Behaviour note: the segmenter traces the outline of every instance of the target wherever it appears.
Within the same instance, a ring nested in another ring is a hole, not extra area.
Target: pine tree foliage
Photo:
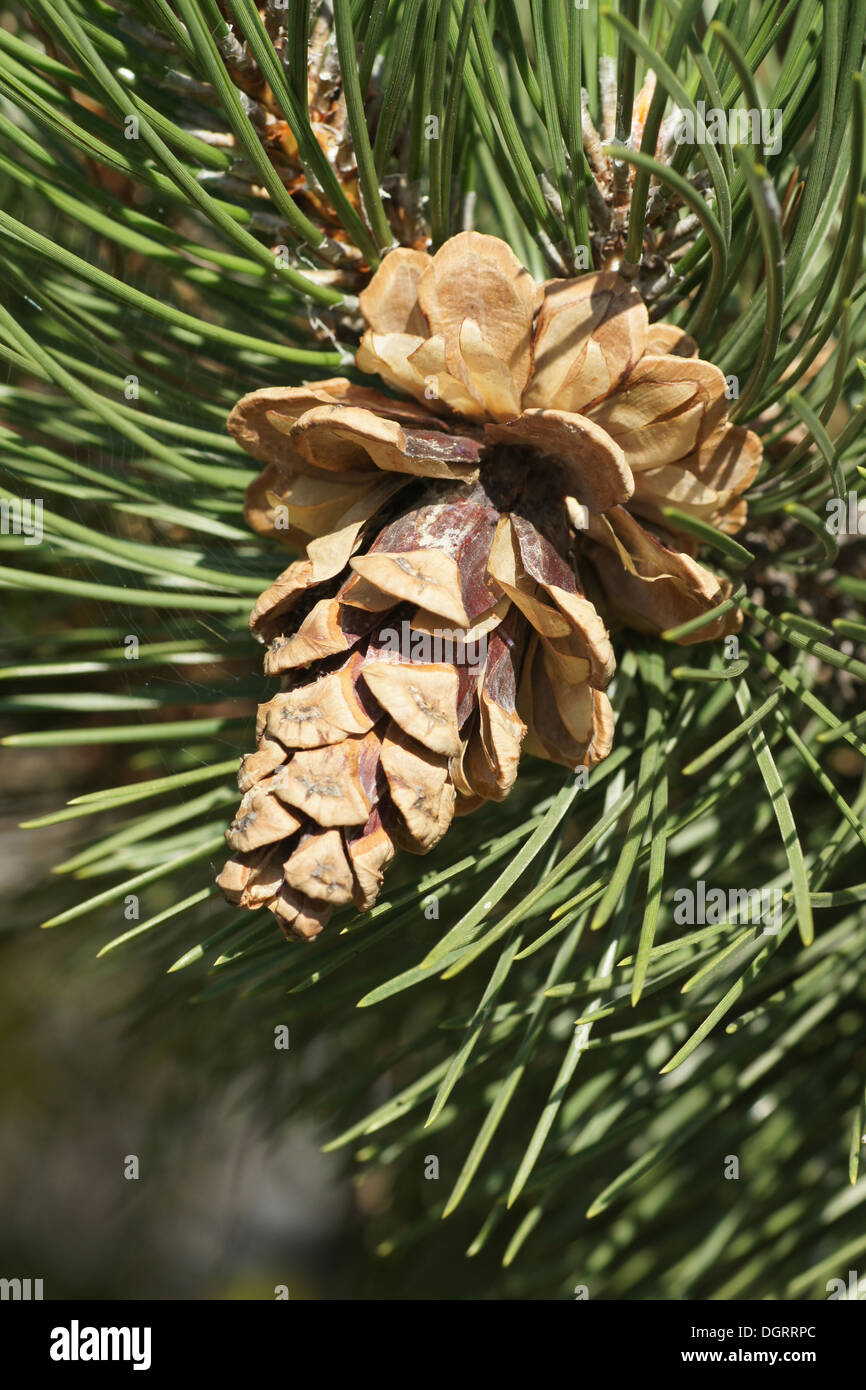
[[[6,499],[43,500],[41,546],[3,526],[0,583],[12,633],[0,710],[19,725],[7,746],[109,749],[116,777],[30,825],[75,822],[81,844],[62,865],[68,904],[44,925],[89,923],[104,951],[130,950],[141,963],[142,991],[165,970],[230,1074],[248,1073],[279,1127],[290,1114],[317,1117],[330,1147],[385,1186],[370,1238],[413,1293],[557,1298],[585,1285],[591,1297],[818,1298],[864,1256],[866,858],[864,528],[856,497],[866,475],[864,196],[864,0],[733,0],[571,5],[565,0],[269,0],[30,0],[5,11],[0,34],[0,358],[0,487]],[[745,619],[738,651],[616,634],[615,750],[588,781],[530,758],[510,798],[469,818],[426,859],[399,863],[371,912],[342,911],[313,948],[288,947],[273,927],[224,904],[213,885],[256,704],[267,695],[246,615],[285,557],[243,524],[243,490],[255,473],[223,428],[228,411],[246,390],[356,372],[357,292],[392,242],[436,246],[466,225],[503,237],[536,276],[571,274],[615,243],[657,319],[681,325],[738,385],[731,416],[762,434],[765,464],[749,495],[749,528],[736,539],[679,516],[731,580]],[[680,924],[674,895],[698,884],[779,894],[772,930],[745,917]],[[708,109],[776,112],[781,141],[727,127],[705,140]],[[293,1069],[260,1044],[277,1023],[290,1025]],[[322,102],[307,80],[320,19]],[[598,131],[619,193],[600,186]],[[648,94],[636,140],[629,112],[642,90]],[[116,930],[131,894],[142,912]]]

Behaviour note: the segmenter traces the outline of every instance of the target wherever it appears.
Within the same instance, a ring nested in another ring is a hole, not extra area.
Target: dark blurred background
[[[308,1129],[290,1122],[269,1136],[272,1118],[225,1057],[223,1067],[198,1064],[207,1045],[212,1006],[177,1008],[177,993],[192,988],[159,981],[146,958],[121,953],[96,960],[106,934],[79,922],[40,932],[37,924],[70,899],[49,868],[79,841],[80,822],[27,831],[17,828],[22,819],[50,812],[93,781],[101,755],[86,749],[0,749],[0,1057],[0,1277],[43,1278],[45,1298],[273,1298],[276,1285],[287,1285],[292,1299],[359,1297],[375,1275],[365,1254],[361,1222],[366,1194],[354,1191]],[[123,1176],[129,1154],[139,1159],[139,1179]]]

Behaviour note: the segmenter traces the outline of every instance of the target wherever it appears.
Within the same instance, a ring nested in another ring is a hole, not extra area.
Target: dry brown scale
[[[303,552],[260,598],[251,617],[252,630],[267,646],[265,669],[283,688],[259,710],[257,751],[243,759],[239,780],[244,801],[227,836],[232,855],[218,880],[225,895],[245,908],[269,907],[288,936],[313,938],[340,904],[370,908],[397,848],[426,854],[457,816],[508,795],[523,751],[575,769],[600,763],[612,747],[613,717],[605,691],[615,668],[606,622],[653,634],[704,613],[725,598],[731,588],[696,561],[694,541],[662,524],[662,508],[669,504],[731,532],[746,520],[741,494],[757,473],[761,445],[753,433],[726,422],[725,378],[678,328],[651,324],[638,291],[613,271],[536,284],[504,241],[467,231],[448,241],[435,256],[401,247],[387,256],[360,298],[367,327],[356,360],[403,399],[340,379],[247,394],[233,410],[228,427],[245,449],[266,466],[247,491],[246,517],[257,532],[281,538]],[[699,640],[716,639],[740,625],[735,611],[700,629]]]

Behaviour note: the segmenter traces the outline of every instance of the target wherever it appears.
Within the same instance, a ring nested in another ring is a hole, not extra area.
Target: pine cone
[[[415,400],[397,400],[342,379],[247,394],[231,412],[229,431],[266,468],[248,489],[246,515],[254,529],[305,550],[257,601],[250,627],[268,647],[264,667],[284,688],[259,710],[258,747],[240,766],[243,802],[226,839],[234,854],[218,880],[227,898],[245,907],[269,906],[288,936],[314,937],[338,904],[370,908],[397,847],[424,854],[440,840],[454,817],[509,794],[522,750],[572,768],[594,766],[611,750],[614,718],[605,691],[615,666],[604,618],[651,633],[707,612],[731,590],[696,561],[694,542],[660,523],[666,503],[731,531],[745,519],[740,495],[757,472],[761,444],[751,432],[726,423],[725,378],[677,328],[650,324],[637,291],[613,271],[537,285],[503,241],[469,231],[453,238],[435,255],[398,248],[387,257],[360,298],[367,328],[356,357],[359,366]],[[702,628],[698,639],[717,638],[740,625],[735,611]]]

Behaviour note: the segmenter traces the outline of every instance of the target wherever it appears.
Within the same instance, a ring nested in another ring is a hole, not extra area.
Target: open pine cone
[[[706,612],[725,598],[731,587],[696,562],[694,541],[663,524],[662,509],[669,504],[731,532],[746,519],[741,494],[757,472],[761,446],[755,434],[726,422],[725,378],[678,328],[650,324],[639,293],[613,271],[537,285],[504,242],[467,231],[449,240],[436,255],[400,248],[387,256],[360,298],[367,327],[357,355],[357,365],[415,400],[398,400],[338,378],[304,387],[254,391],[239,402],[228,421],[231,433],[265,468],[247,492],[246,516],[254,529],[305,550],[257,601],[251,629],[268,647],[264,670],[282,678],[282,690],[259,709],[257,751],[244,758],[238,780],[244,799],[226,838],[233,853],[218,881],[228,899],[250,909],[268,905],[289,937],[312,938],[340,903],[370,908],[397,847],[424,854],[440,840],[454,817],[509,794],[522,750],[575,769],[595,765],[610,752],[614,719],[605,693],[615,662],[604,620],[653,634]],[[719,638],[740,624],[735,611],[700,629],[699,640]]]

